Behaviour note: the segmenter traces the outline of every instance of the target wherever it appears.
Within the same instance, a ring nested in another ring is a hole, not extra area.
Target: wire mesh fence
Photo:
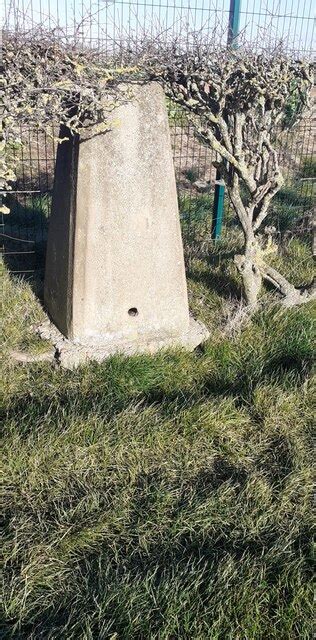
[[[96,48],[103,56],[110,58],[133,41],[133,46],[141,45],[144,34],[167,39],[182,33],[201,31],[208,37],[216,30],[223,42],[227,41],[231,0],[162,0],[158,1],[140,0],[99,0],[95,2],[56,0],[5,0],[5,29],[19,33],[34,30],[54,29],[58,38],[73,38],[79,46]],[[54,136],[58,134],[58,123],[52,123],[52,137],[32,130],[20,130],[23,146],[18,166],[17,181],[8,197],[11,213],[2,219],[3,248],[6,262],[12,272],[27,274],[43,269],[48,223],[50,213],[56,151]],[[184,242],[189,244],[210,234],[215,181],[214,154],[197,140],[185,116],[169,101],[168,110]],[[281,40],[288,51],[300,56],[312,56],[314,22],[312,12],[312,1],[288,0],[244,0],[240,3],[239,29],[244,39],[258,49]],[[279,150],[280,160],[286,179],[286,186],[280,194],[276,205],[298,216],[311,208],[315,178],[312,168],[315,155],[315,115],[309,113],[296,129],[285,137]],[[224,233],[229,233],[229,203],[225,200]]]

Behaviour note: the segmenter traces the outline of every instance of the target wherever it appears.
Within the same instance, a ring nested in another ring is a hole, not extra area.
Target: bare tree
[[[294,125],[300,118],[308,102],[308,97],[312,82],[310,65],[287,55],[280,47],[270,51],[257,53],[244,47],[223,49],[200,41],[196,38],[188,49],[188,42],[184,52],[177,44],[163,48],[151,45],[144,49],[143,64],[150,76],[162,82],[168,96],[185,110],[199,138],[220,155],[219,169],[225,181],[230,200],[242,228],[245,240],[244,255],[235,255],[235,263],[242,276],[246,302],[255,309],[263,280],[267,280],[275,286],[284,297],[284,303],[289,306],[310,300],[310,292],[298,290],[279,273],[265,262],[264,256],[263,237],[260,233],[272,199],[284,182],[278,161],[277,142],[283,131]]]

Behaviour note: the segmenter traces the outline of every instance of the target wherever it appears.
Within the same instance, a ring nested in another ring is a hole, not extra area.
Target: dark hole
[[[133,307],[128,310],[128,314],[131,316],[136,316],[138,315],[138,311],[136,307]]]

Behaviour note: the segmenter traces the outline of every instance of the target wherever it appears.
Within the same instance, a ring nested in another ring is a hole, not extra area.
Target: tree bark
[[[262,251],[257,241],[255,239],[250,242],[246,242],[245,255],[236,255],[234,261],[242,277],[243,283],[244,295],[248,306],[255,310],[258,305],[258,300],[262,285],[263,280],[267,281],[275,287],[283,297],[282,304],[287,307],[291,307],[297,305],[306,303],[316,299],[316,290],[314,286],[303,290],[296,288],[283,276],[275,269],[264,262],[262,258]]]
[[[242,277],[244,293],[247,305],[255,309],[258,303],[258,299],[262,285],[262,275],[258,263],[258,253],[259,247],[257,242],[254,237],[246,240],[245,253],[244,255],[236,255],[234,261]]]
[[[226,176],[229,194],[234,209],[243,229],[245,240],[245,251],[243,255],[235,255],[234,260],[235,264],[242,277],[244,294],[247,305],[254,310],[258,307],[258,300],[264,279],[274,286],[283,297],[282,304],[288,307],[308,302],[316,298],[315,288],[302,290],[297,288],[293,285],[275,269],[269,265],[264,260],[264,250],[261,246],[256,235],[256,231],[258,227],[258,220],[253,221],[253,207],[251,201],[246,208],[241,201],[239,190],[239,180],[235,173],[231,178],[226,171]],[[267,208],[265,205],[264,210],[265,215],[261,217],[260,224],[267,214]]]
[[[287,307],[291,307],[297,305],[309,302],[312,300],[316,299],[316,292],[313,286],[304,290],[299,289],[295,287],[275,269],[262,261],[261,267],[261,271],[263,278],[272,284],[283,296],[282,304]]]

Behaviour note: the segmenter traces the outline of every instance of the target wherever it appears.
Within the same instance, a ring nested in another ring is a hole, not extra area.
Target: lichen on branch
[[[106,130],[108,113],[121,101],[127,98],[118,87],[135,74],[136,69],[130,66],[119,66],[113,59],[113,64],[103,59],[99,52],[89,48],[80,48],[76,42],[61,38],[52,31],[45,32],[40,28],[36,33],[4,33],[3,42],[3,59],[4,73],[2,83],[2,104],[1,157],[1,185],[7,192],[15,178],[17,150],[21,144],[21,132],[24,128],[40,131],[46,131],[50,136],[52,123],[65,125],[71,134],[80,133],[81,128],[90,124],[99,123],[100,130]]]

